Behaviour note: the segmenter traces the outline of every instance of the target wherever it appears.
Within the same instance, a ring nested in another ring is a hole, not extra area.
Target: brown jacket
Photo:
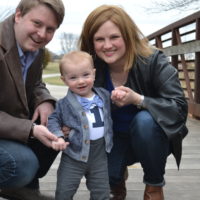
[[[56,101],[49,93],[44,84],[41,80],[42,74],[42,67],[43,49],[41,49],[37,57],[30,67],[27,75],[26,84],[24,84],[22,74],[21,65],[18,53],[13,26],[14,24],[13,15],[0,24],[0,138],[18,140],[23,142],[27,141],[31,128],[32,124],[31,119],[33,112],[37,105],[45,101],[50,100]]]

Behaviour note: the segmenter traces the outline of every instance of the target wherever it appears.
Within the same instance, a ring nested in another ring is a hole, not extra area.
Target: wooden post
[[[195,102],[199,104],[200,102],[200,52],[196,52],[195,55],[195,96],[194,96],[195,98]],[[200,19],[199,17],[196,21],[196,40],[200,40]]]

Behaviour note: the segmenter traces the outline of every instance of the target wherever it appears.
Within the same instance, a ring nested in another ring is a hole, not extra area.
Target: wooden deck
[[[169,156],[166,168],[166,173],[165,177],[166,181],[166,185],[164,188],[165,200],[200,200],[200,121],[190,118],[189,117],[187,123],[190,131],[188,135],[185,139],[183,143],[183,153],[181,165],[179,172],[177,169],[174,158],[171,156]],[[127,183],[128,194],[126,200],[142,200],[143,197],[144,185],[142,182],[143,176],[143,172],[139,164],[129,167],[129,177]],[[47,176],[40,180],[42,190],[48,193],[54,194],[56,182],[56,172],[59,162],[59,155]],[[89,200],[89,194],[85,185],[85,180],[83,179],[80,186],[78,191],[74,199],[77,200]]]
[[[165,180],[166,178],[166,185],[164,188],[165,200],[200,200],[200,121],[192,118],[188,117],[187,125],[189,129],[189,135],[184,139],[183,146],[183,153],[181,165],[179,172],[177,169],[174,158],[171,156],[168,157],[168,163],[167,161]],[[142,200],[143,198],[144,185],[142,182],[143,176],[143,172],[139,164],[137,164],[129,167],[129,177],[127,181],[127,190],[128,188],[127,200]],[[46,193],[54,195],[56,184],[56,172],[59,164],[60,154],[57,158],[46,176],[40,180],[40,186],[42,191]],[[89,194],[85,185],[85,179],[83,179],[74,200],[89,200]],[[49,86],[51,93],[58,98],[63,97],[67,89],[64,87],[55,87]]]
[[[167,162],[165,180],[166,178],[166,185],[164,188],[165,200],[200,200],[200,120],[196,120],[190,117],[188,117],[187,125],[189,129],[189,133],[184,140],[183,145],[183,153],[181,165],[178,172],[175,161],[173,157],[169,156]],[[143,179],[143,172],[139,164],[129,167],[129,177],[127,181],[127,190],[128,188],[127,200],[142,200],[143,198],[144,185],[142,181]],[[56,183],[56,171],[59,164],[59,160],[60,156],[58,156],[47,176],[40,180],[41,185],[41,189],[46,192],[54,194]],[[74,200],[89,200],[89,194],[85,185],[85,180],[83,179]],[[66,87],[56,87],[48,86],[53,95],[58,98],[63,97],[66,92]]]

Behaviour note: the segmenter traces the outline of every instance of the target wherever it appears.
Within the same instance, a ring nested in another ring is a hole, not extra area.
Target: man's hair
[[[91,63],[91,67],[95,66],[94,65],[92,57],[89,53],[82,51],[73,51],[69,53],[64,55],[61,60],[60,63],[60,65],[59,66],[61,75],[63,75],[63,66],[68,64],[69,63],[79,63],[85,61],[83,60],[87,60]]]
[[[65,14],[65,10],[64,5],[62,1],[63,0],[21,0],[18,5],[16,9],[20,11],[22,16],[23,16],[28,13],[31,9],[39,5],[44,5],[51,9],[54,13],[57,20],[58,26],[59,27],[63,20]]]

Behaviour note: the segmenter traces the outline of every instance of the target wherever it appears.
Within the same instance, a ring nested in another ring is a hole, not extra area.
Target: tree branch
[[[156,5],[151,8],[148,8],[148,12],[150,11],[152,13],[158,13],[166,11],[174,10],[175,9],[180,11],[184,11],[185,9],[189,10],[191,9],[195,10],[199,9],[200,5],[200,0],[169,0],[166,2],[156,1],[152,1],[153,6],[154,5]],[[146,9],[147,11],[147,8]]]

